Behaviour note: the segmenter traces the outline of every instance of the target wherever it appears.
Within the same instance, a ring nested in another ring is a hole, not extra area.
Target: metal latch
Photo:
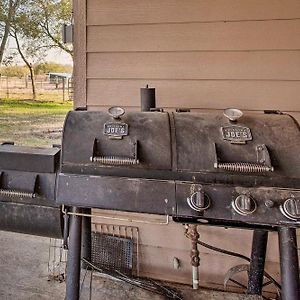
[[[256,145],[257,163],[241,162],[236,162],[232,163],[228,162],[220,162],[217,153],[217,147],[215,143],[214,144],[214,151],[215,157],[214,168],[217,169],[221,169],[232,172],[255,173],[272,172],[274,171],[274,167],[272,166],[270,156],[267,148],[265,144]]]

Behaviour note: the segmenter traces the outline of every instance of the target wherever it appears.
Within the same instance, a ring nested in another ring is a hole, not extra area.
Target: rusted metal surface
[[[171,181],[158,181],[143,179],[130,179],[117,177],[77,175],[72,175],[60,174],[58,178],[57,197],[57,201],[62,204],[73,206],[120,210],[126,211],[139,212],[167,215],[173,215],[175,212],[175,183]]]
[[[70,112],[67,117],[63,133],[62,172],[65,172],[67,168],[75,173],[81,173],[81,169],[84,173],[91,174],[95,174],[95,170],[106,168],[102,164],[98,164],[90,160],[91,157],[104,156],[129,157],[135,154],[133,144],[137,142],[139,146],[137,156],[141,163],[131,166],[133,169],[167,170],[171,170],[171,153],[170,148],[171,144],[170,135],[168,114],[162,113],[139,113],[129,112],[122,116],[119,121],[115,120],[106,112]],[[102,132],[106,123],[113,123],[124,123],[129,125],[128,134],[121,139],[112,139]],[[109,165],[106,165],[109,170]]]
[[[56,204],[55,197],[56,172],[58,168],[60,151],[58,148],[50,148],[46,149],[23,147],[11,145],[1,145],[0,150],[0,230],[4,230],[50,237],[62,237],[62,220],[59,205]]]
[[[10,143],[0,145],[0,170],[6,169],[11,170],[32,172],[43,173],[52,173],[57,171],[59,161],[60,157],[60,149],[54,147],[52,148],[43,148],[22,146],[14,145]]]
[[[189,206],[185,197],[190,191],[190,187],[194,184],[186,183],[178,183],[176,186],[176,213],[175,220],[183,222],[198,222],[202,224],[221,225],[244,227],[266,227],[270,228],[278,226],[290,226],[292,227],[300,225],[299,221],[288,218],[282,213],[283,205],[287,199],[293,198],[300,199],[300,191],[295,189],[265,188],[253,188],[241,187],[230,185],[205,184],[201,185],[202,190],[211,198],[211,207],[201,212],[196,211]],[[248,214],[243,214],[236,210],[233,203],[241,195],[250,195],[253,200],[256,204],[256,209]]]
[[[232,111],[228,111],[226,116],[219,112],[201,113],[190,113],[126,112],[122,110],[122,114],[115,117],[111,113],[83,111],[69,113],[65,125],[63,138],[61,171],[58,178],[57,203],[74,206],[99,208],[172,215],[176,221],[207,223],[215,225],[247,227],[299,226],[300,216],[300,160],[296,150],[300,148],[300,133],[293,119],[286,115],[270,114],[241,114],[232,122],[228,116]],[[196,186],[199,191],[190,192]],[[108,123],[110,134],[106,133]]]
[[[178,112],[174,113],[154,112],[124,112],[121,108],[115,107],[106,112],[77,111],[69,113],[64,126],[61,169],[58,176],[56,196],[57,203],[74,207],[111,209],[125,211],[171,215],[176,222],[191,223],[192,248],[191,253],[194,287],[198,286],[199,253],[197,247],[198,239],[197,224],[269,229],[275,230],[279,227],[300,227],[300,159],[298,152],[300,145],[300,135],[299,128],[292,118],[283,114],[243,114],[237,110],[227,110],[224,116],[221,112],[204,113]],[[258,264],[252,273],[260,272],[262,278],[264,264]],[[261,281],[253,284],[260,294]],[[72,295],[71,283],[68,284],[69,295]],[[77,217],[87,216],[78,214]]]

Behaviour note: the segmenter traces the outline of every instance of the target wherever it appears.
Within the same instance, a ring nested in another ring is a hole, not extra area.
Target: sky
[[[64,64],[68,64],[72,65],[73,63],[71,56],[65,52],[61,50],[51,50],[50,52],[49,50],[47,57],[46,56],[46,61],[56,62],[57,63]]]
[[[44,60],[48,62],[53,62],[63,64],[73,65],[73,62],[71,56],[62,50],[57,49],[53,49],[48,51],[47,55]],[[10,39],[7,44],[8,50],[14,50],[16,49],[16,45],[14,41],[11,39]],[[20,64],[23,65],[24,63],[20,57],[18,56],[17,56],[14,61],[16,64]]]

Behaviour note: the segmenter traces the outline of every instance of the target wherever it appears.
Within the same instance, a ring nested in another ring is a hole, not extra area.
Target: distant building
[[[49,79],[50,83],[58,84],[62,82],[63,82],[64,79],[66,83],[68,81],[72,78],[72,74],[70,73],[53,73],[51,72],[47,74]]]

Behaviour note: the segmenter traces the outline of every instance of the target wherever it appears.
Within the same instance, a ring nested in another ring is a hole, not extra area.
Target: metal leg
[[[262,295],[262,290],[264,274],[264,268],[265,264],[266,252],[268,237],[268,231],[264,230],[254,230],[253,234],[252,247],[250,266],[248,286],[248,291],[247,289],[248,294],[255,295]]]
[[[91,261],[91,218],[89,217],[82,217],[82,243],[81,250],[83,259],[84,257],[87,261]],[[91,215],[91,209],[83,209],[83,213],[86,214]],[[89,265],[84,262],[82,262],[82,268],[86,269],[88,266]]]
[[[281,300],[295,300],[300,299],[299,271],[299,265],[297,249],[296,229],[292,228],[278,228],[279,236],[279,244],[280,256],[281,278],[282,289],[281,292]]]
[[[66,300],[79,300],[80,291],[80,287],[81,253],[81,235],[82,217],[78,216],[71,215],[70,220],[69,248],[68,254],[67,265],[66,288]],[[74,213],[80,213],[81,209],[73,207],[72,212]]]

